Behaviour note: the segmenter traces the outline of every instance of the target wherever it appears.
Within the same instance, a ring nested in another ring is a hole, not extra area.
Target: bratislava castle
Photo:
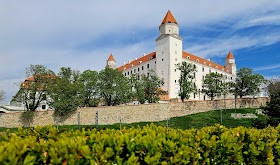
[[[179,83],[180,72],[177,68],[176,64],[181,63],[185,61],[196,65],[197,71],[195,74],[195,85],[197,86],[198,92],[191,95],[190,99],[195,100],[208,100],[209,98],[199,91],[202,91],[203,82],[205,75],[214,72],[219,73],[223,75],[224,81],[231,81],[235,80],[236,74],[236,67],[235,60],[233,54],[229,52],[225,60],[225,66],[213,62],[208,59],[204,59],[190,53],[183,51],[182,38],[179,32],[179,26],[176,20],[169,10],[166,15],[162,21],[159,27],[159,36],[156,40],[156,47],[155,51],[144,55],[134,60],[124,64],[119,67],[116,66],[116,62],[112,54],[110,56],[107,61],[107,66],[118,69],[120,71],[125,75],[123,76],[129,77],[133,74],[142,74],[149,75],[153,70],[159,78],[163,80],[164,84],[162,87],[163,90],[167,91],[168,95],[162,96],[161,99],[164,100],[169,100],[175,98],[179,98],[178,93],[180,88]]]

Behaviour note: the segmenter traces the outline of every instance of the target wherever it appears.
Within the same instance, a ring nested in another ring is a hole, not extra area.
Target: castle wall
[[[121,121],[123,123],[146,122],[153,122],[165,120],[169,118],[188,115],[197,113],[210,111],[216,109],[224,109],[222,108],[230,109],[235,107],[235,99],[229,99],[224,102],[224,100],[204,101],[187,101],[184,103],[177,103],[149,104],[141,105],[119,106],[102,107],[84,108],[79,109],[67,119],[63,120],[54,117],[54,111],[51,110],[45,111],[36,112],[34,119],[31,126],[58,125],[77,125],[78,123],[82,125],[94,125],[96,121],[96,112],[98,112],[98,124],[103,125],[118,123]],[[14,127],[27,126],[29,123],[25,121],[24,123],[21,119],[22,112],[15,113],[0,113],[0,127],[6,127],[10,128]],[[251,98],[237,99],[237,107],[253,107],[257,108],[265,105],[269,98],[261,97],[263,98]]]

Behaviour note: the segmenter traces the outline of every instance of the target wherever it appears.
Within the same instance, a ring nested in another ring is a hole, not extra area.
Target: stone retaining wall
[[[102,125],[109,124],[119,123],[120,122],[125,123],[142,122],[146,121],[152,122],[165,120],[167,118],[182,116],[208,111],[216,109],[222,109],[226,106],[226,109],[231,109],[235,107],[235,99],[226,99],[228,100],[200,101],[187,101],[183,103],[168,103],[156,104],[134,105],[121,106],[103,107],[82,108],[77,110],[77,111],[65,120],[54,118],[54,111],[50,110],[46,111],[36,112],[33,122],[32,121],[31,126],[44,125],[75,125],[79,123],[82,125],[91,125],[95,124],[96,120],[96,114],[98,111],[98,124]],[[16,113],[4,113],[0,114],[0,127],[14,127],[25,126],[29,124],[21,121],[21,111]],[[244,107],[244,108],[253,107],[257,108],[265,105],[269,98],[261,97],[263,98],[251,98],[237,99],[236,106],[237,108]]]

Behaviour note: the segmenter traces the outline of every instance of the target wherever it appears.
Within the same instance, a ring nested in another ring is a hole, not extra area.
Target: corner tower
[[[169,96],[169,98],[177,98],[178,96],[179,86],[178,82],[180,74],[179,70],[176,69],[176,64],[181,63],[182,59],[182,38],[179,34],[179,26],[176,20],[170,11],[168,11],[166,15],[162,21],[160,26],[159,27],[160,34],[159,36],[156,40],[156,72],[159,77],[164,81],[164,86],[163,84],[162,89],[167,91]]]
[[[236,75],[236,68],[235,59],[232,53],[230,52],[229,52],[226,58],[226,69],[229,70],[230,73],[234,75]]]
[[[109,58],[107,60],[107,64],[106,65],[107,67],[115,69],[116,67],[116,62],[112,54],[110,54]]]

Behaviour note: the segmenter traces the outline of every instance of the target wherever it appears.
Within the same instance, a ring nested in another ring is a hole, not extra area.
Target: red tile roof
[[[140,58],[129,63],[119,67],[118,70],[120,71],[124,71],[122,70],[128,69],[132,67],[134,67],[142,63],[144,63],[151,60],[152,59],[156,58],[156,52],[153,52]]]
[[[108,57],[107,61],[115,61],[115,60],[112,54],[110,54],[109,59]]]
[[[208,60],[202,58],[189,53],[183,51],[182,53],[182,57],[185,58],[190,59],[188,60],[193,61],[209,67],[211,67],[215,69],[221,70],[222,71],[226,71],[225,66],[220,65]]]
[[[227,56],[227,59],[234,59],[234,57],[232,53],[230,51]]]
[[[166,15],[162,21],[161,25],[162,24],[169,23],[176,23],[177,25],[177,21],[176,20],[170,11],[169,9]]]

